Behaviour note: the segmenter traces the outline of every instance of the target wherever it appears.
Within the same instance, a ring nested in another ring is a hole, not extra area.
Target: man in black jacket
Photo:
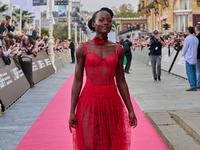
[[[163,38],[159,36],[159,33],[156,29],[153,33],[153,35],[151,39],[150,38],[150,43],[148,44],[150,51],[150,56],[152,69],[154,80],[157,81],[157,78],[160,82],[161,80],[161,64],[162,50],[162,46],[165,46],[165,43]],[[156,66],[157,68],[157,74],[156,71]]]
[[[15,29],[15,24],[14,23],[10,26],[9,22],[10,22],[11,17],[9,15],[8,17],[7,15],[6,20],[8,24],[7,28],[9,33],[11,30],[13,32]]]
[[[199,39],[199,44],[197,54],[197,61],[196,66],[197,80],[197,90],[200,90],[200,25],[196,25],[195,27],[195,31],[197,35],[198,41]]]
[[[74,55],[75,51],[75,47],[74,43],[71,39],[67,40],[70,42],[69,48],[71,49],[71,56],[72,62],[70,63],[75,63],[75,56]]]
[[[130,35],[127,35],[127,37],[123,44],[125,52],[125,55],[127,59],[127,63],[124,70],[125,73],[130,74],[129,71],[131,65],[132,55],[131,51],[132,43],[130,40]]]

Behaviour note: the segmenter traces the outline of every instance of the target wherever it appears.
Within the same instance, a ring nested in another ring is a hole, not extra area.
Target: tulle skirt
[[[117,90],[116,85],[97,86],[88,84],[86,84],[79,98],[77,105],[76,114],[78,125],[73,131],[73,144],[75,150],[130,150],[131,132],[131,127],[129,123],[128,113],[123,102],[120,97]]]

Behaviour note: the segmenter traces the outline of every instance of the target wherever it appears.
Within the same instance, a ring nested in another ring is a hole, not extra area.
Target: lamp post
[[[68,39],[71,39],[71,29],[70,16],[70,9],[71,5],[70,7],[70,1],[68,1]]]
[[[49,52],[49,57],[52,64],[56,72],[56,69],[54,61],[55,57],[54,58],[55,54],[54,56],[53,45],[54,45],[53,34],[53,23],[52,8],[52,0],[50,0],[50,12],[49,10],[50,16],[49,14],[50,18],[50,22],[49,20],[50,27],[50,31],[49,29],[50,34],[48,35],[50,35],[49,38],[49,47],[50,45]]]
[[[200,7],[200,0],[197,0],[197,6]]]

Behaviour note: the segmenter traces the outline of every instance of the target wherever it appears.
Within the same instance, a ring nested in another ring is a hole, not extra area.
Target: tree
[[[8,11],[8,6],[9,5],[5,4],[1,6],[2,2],[0,0],[0,13],[2,13],[6,11],[7,9]]]
[[[44,36],[48,36],[49,38],[49,30],[45,28],[42,27],[41,30],[41,36],[43,37]]]
[[[29,13],[28,11],[22,11],[22,29],[24,29],[25,22],[26,23],[28,23],[29,24],[33,22],[34,17],[33,15],[32,17],[33,13]],[[20,20],[20,9],[14,9],[14,12],[11,14],[14,16],[19,20]]]
[[[115,15],[114,14],[114,18],[123,18],[134,17],[138,17],[136,12],[134,12],[134,9],[132,5],[130,4],[124,4],[122,5],[118,8],[117,9],[114,5],[112,8],[113,11]]]
[[[66,25],[56,24],[55,23],[54,28],[53,34],[55,39],[68,39],[68,26]],[[71,29],[71,37],[74,42],[75,39],[75,30],[73,29]],[[79,33],[77,36],[77,39],[79,39]]]

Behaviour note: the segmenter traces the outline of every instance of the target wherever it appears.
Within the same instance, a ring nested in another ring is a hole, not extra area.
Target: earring
[[[94,23],[92,23],[92,27],[95,27]]]

